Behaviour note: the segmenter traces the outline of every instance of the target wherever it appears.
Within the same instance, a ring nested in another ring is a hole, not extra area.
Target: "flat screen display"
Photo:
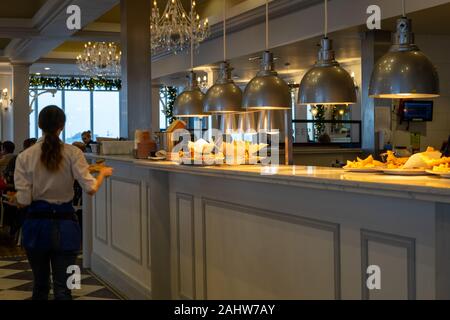
[[[433,101],[405,101],[404,103],[403,120],[406,121],[433,121]]]

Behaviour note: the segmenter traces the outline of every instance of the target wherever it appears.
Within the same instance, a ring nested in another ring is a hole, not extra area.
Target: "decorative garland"
[[[30,76],[30,88],[39,89],[55,89],[62,90],[60,89],[79,90],[108,90],[106,91],[120,90],[122,84],[120,79],[93,78],[73,77],[52,77],[34,76]]]
[[[325,124],[322,122],[320,122],[325,120],[325,106],[323,105],[317,105],[316,107],[317,111],[317,115],[315,116],[315,120],[317,121],[319,121],[314,124],[316,132],[316,137],[320,137],[323,133],[325,130]]]
[[[170,87],[162,87],[161,89],[161,93],[166,99],[166,104],[162,112],[166,116],[166,120],[167,118],[169,124],[172,124],[175,119],[173,115],[173,109],[177,95],[177,89],[174,87],[168,86]]]

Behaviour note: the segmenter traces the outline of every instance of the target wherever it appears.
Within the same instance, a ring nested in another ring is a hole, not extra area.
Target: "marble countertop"
[[[267,183],[280,184],[319,189],[335,190],[349,192],[388,196],[439,202],[450,203],[450,179],[445,179],[435,176],[396,176],[373,173],[352,173],[336,168],[297,166],[288,166],[282,165],[274,167],[265,167],[257,165],[233,166],[226,165],[216,166],[196,166],[182,165],[167,161],[160,161],[140,160],[125,156],[109,156],[87,155],[88,158],[100,158],[108,160],[127,162],[136,166],[150,168],[156,170],[216,177],[236,179]]]

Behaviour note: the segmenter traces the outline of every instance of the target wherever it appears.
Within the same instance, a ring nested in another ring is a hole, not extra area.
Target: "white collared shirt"
[[[38,141],[35,145],[20,153],[17,159],[14,176],[15,186],[17,193],[16,197],[19,204],[24,205],[29,205],[33,201],[43,200],[55,204],[66,203],[72,201],[74,194],[74,180],[77,180],[83,189],[87,192],[93,191],[96,185],[96,179],[89,173],[88,164],[81,150],[72,145],[64,144],[62,151],[63,159],[59,170],[54,172],[48,171],[42,163],[40,159],[41,155],[42,141]]]

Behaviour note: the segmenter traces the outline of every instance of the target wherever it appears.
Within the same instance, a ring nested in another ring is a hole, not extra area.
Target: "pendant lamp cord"
[[[266,45],[266,51],[270,50],[269,49],[269,2],[270,1],[266,0],[266,33],[266,42],[265,47]]]
[[[227,58],[227,54],[226,29],[226,0],[223,0],[223,44],[224,56],[224,60],[225,62]]]
[[[324,37],[327,38],[328,32],[328,7],[327,0],[325,0],[324,3],[324,10],[325,14],[324,21]]]
[[[405,0],[402,0],[402,11],[403,17],[406,17],[406,11]]]
[[[191,46],[190,44],[191,66],[191,71],[193,71],[194,67],[194,51],[193,32],[194,19],[193,14],[193,0],[191,0],[191,8],[190,17],[191,21],[190,36]]]

